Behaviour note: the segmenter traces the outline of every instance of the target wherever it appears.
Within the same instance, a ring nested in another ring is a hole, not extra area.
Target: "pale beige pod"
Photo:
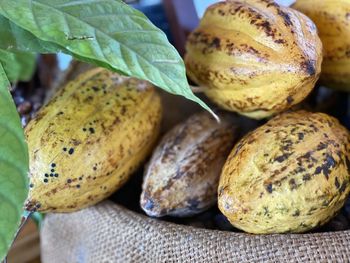
[[[219,124],[208,112],[201,112],[193,115],[185,121],[177,125],[165,135],[153,153],[153,155],[145,171],[142,194],[140,203],[142,208],[148,215],[158,217],[167,215],[176,216],[189,216],[200,212],[215,204],[217,197],[217,189],[220,173],[223,165],[237,135],[237,127],[232,117],[226,114],[218,114],[221,120]]]

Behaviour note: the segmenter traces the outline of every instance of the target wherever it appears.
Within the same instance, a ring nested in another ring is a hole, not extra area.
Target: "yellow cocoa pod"
[[[109,196],[126,182],[135,169],[141,164],[150,152],[157,137],[161,118],[161,103],[160,98],[153,86],[147,82],[131,78],[124,77],[104,69],[97,68],[84,73],[61,89],[27,126],[25,132],[29,148],[30,166],[30,190],[25,209],[46,212],[68,212],[78,210],[94,204]]]
[[[311,18],[317,26],[324,49],[324,57],[322,67],[321,82],[327,86],[348,91],[350,91],[350,0],[324,0],[316,2],[312,0],[298,0],[292,7],[302,12]]]
[[[233,149],[224,166],[221,176],[218,189],[219,195],[218,200],[219,208],[234,226],[247,232],[260,234],[294,232],[304,232],[324,224],[334,216],[344,204],[350,190],[350,160],[350,144],[348,131],[334,118],[321,113],[311,113],[303,111],[287,113],[278,116],[244,137]]]
[[[198,84],[204,86],[206,95],[214,102],[226,110],[234,111],[252,118],[260,119],[282,111],[302,101],[312,90],[320,74],[322,58],[322,45],[313,22],[304,15],[290,8],[280,6],[271,0],[247,0],[243,1],[225,1],[214,4],[208,8],[197,29],[190,34],[186,45],[187,53],[185,59],[186,66],[189,77]]]

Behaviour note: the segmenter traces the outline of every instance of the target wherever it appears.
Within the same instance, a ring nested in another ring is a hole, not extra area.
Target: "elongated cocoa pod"
[[[161,117],[161,105],[160,98],[153,86],[147,82],[121,76],[107,70],[97,68],[84,73],[61,89],[27,126],[25,130],[29,147],[30,163],[30,190],[25,209],[47,212],[68,212],[77,210],[94,204],[109,196],[126,182],[135,169],[140,165],[151,151],[158,134]]]
[[[150,162],[145,172],[141,201],[141,205],[144,211],[149,215],[158,217],[167,215],[178,216],[189,216],[200,212],[212,206],[216,201],[217,188],[220,174],[222,167],[237,134],[235,126],[232,119],[227,114],[220,114],[221,122],[217,122],[207,113],[199,113],[192,116],[184,122],[179,124],[166,134],[154,152]]]

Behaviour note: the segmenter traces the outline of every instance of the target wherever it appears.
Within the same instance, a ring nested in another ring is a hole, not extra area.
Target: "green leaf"
[[[0,260],[5,257],[9,248],[12,243],[20,223],[23,209],[23,204],[27,196],[28,188],[28,182],[27,173],[29,169],[28,149],[25,140],[24,135],[19,116],[9,91],[9,83],[1,63],[0,65]]]
[[[62,48],[55,44],[45,41],[40,40],[31,33],[18,26],[12,22],[8,19],[1,15],[0,16],[0,34],[1,38],[0,45],[0,49],[11,51],[18,51],[38,53],[56,53],[60,52]]]
[[[210,111],[207,105],[193,94],[187,82],[184,63],[176,50],[168,41],[165,34],[157,28],[140,12],[118,0],[42,0],[0,0],[0,13],[41,40],[56,44],[63,48],[63,52],[70,53],[82,60],[113,69],[127,75],[147,80],[171,93],[181,95],[198,103]]]
[[[0,63],[2,63],[3,67],[8,78],[12,82],[19,81],[28,81],[32,76],[35,68],[36,62],[36,55],[32,53],[24,52],[10,52],[0,49]]]

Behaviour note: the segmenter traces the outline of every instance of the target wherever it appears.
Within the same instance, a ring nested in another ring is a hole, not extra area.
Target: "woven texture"
[[[279,235],[253,235],[209,230],[177,225],[146,217],[128,210],[109,201],[106,201],[95,206],[78,212],[67,214],[51,214],[46,217],[41,233],[42,263],[109,262],[143,262],[253,262],[348,262],[350,258],[350,231],[311,234]]]

